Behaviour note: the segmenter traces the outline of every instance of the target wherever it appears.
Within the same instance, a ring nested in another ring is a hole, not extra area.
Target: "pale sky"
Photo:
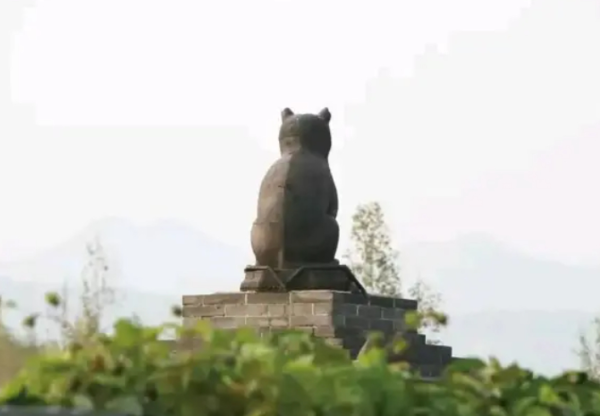
[[[144,222],[177,217],[230,244],[249,250],[248,232],[253,219],[259,182],[276,156],[280,110],[289,105],[295,112],[316,112],[326,106],[331,109],[334,144],[330,162],[340,191],[340,222],[346,235],[352,211],[358,203],[377,199],[385,205],[397,243],[449,239],[463,233],[484,232],[534,254],[569,262],[600,264],[600,162],[600,3],[595,0],[420,0],[367,1],[37,0],[0,0],[0,260],[6,262],[63,242],[94,220],[111,215]]]

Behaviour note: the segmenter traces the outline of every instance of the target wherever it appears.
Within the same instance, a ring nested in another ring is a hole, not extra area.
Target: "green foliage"
[[[377,347],[367,348],[356,361],[351,361],[342,350],[313,339],[304,332],[276,333],[263,340],[253,330],[217,331],[204,322],[191,330],[175,327],[182,338],[189,341],[192,337],[200,339],[203,347],[173,354],[169,344],[159,340],[159,334],[168,327],[145,327],[133,321],[121,320],[114,325],[114,334],[98,336],[87,347],[74,343],[64,351],[45,354],[32,360],[21,373],[0,391],[0,403],[18,405],[47,404],[101,410],[112,410],[132,415],[161,416],[245,415],[262,416],[346,415],[367,416],[385,415],[508,416],[600,415],[600,385],[588,379],[584,373],[567,373],[551,380],[514,366],[502,367],[497,361],[461,360],[452,365],[438,382],[426,382],[411,374],[405,365],[387,364],[385,351]]]
[[[393,249],[389,232],[381,205],[377,202],[371,202],[358,206],[352,218],[351,241],[351,246],[345,256],[351,269],[369,292],[392,296],[401,296],[401,289],[400,271],[398,263],[398,252]]]
[[[378,202],[370,202],[358,206],[352,218],[352,225],[350,243],[350,248],[344,256],[356,276],[370,293],[401,297],[402,295],[403,279],[400,274],[399,253],[393,247],[391,236],[387,225],[382,207]],[[441,295],[437,292],[419,276],[413,284],[408,288],[407,293],[410,298],[417,300],[419,311],[423,316],[420,329],[428,331],[428,343],[440,343],[430,337],[439,332],[444,325],[439,323],[447,318],[441,318],[440,308],[442,301]]]
[[[85,345],[102,332],[100,325],[105,310],[115,302],[115,291],[109,281],[109,273],[112,269],[109,265],[108,257],[99,239],[95,239],[86,245],[87,255],[84,269],[81,274],[83,289],[80,294],[81,310],[77,311],[75,319],[69,319],[69,310],[67,300],[67,289],[65,284],[62,296],[55,292],[47,293],[45,299],[48,309],[45,313],[34,313],[27,316],[23,319],[22,324],[27,334],[27,340],[18,339],[3,325],[2,314],[5,310],[16,309],[16,304],[10,300],[3,300],[0,295],[0,386],[13,377],[18,370],[23,366],[26,360],[42,351],[61,351],[65,345],[76,342]],[[37,324],[41,319],[48,320],[57,325],[60,331],[60,339],[41,343],[37,342],[35,329]]]
[[[588,376],[597,380],[600,380],[600,317],[595,317],[591,325],[592,337],[584,332],[580,332],[578,349],[575,351],[579,358],[582,370],[586,372]]]
[[[4,300],[0,296],[0,386],[12,379],[23,366],[29,358],[38,353],[38,348],[35,344],[21,340],[14,336],[5,325],[3,321],[4,312],[8,311],[16,308],[16,304],[12,301],[8,300]]]

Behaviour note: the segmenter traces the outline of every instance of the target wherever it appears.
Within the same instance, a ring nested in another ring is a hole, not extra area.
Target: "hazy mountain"
[[[470,234],[449,242],[420,243],[404,247],[402,257],[404,270],[410,275],[420,274],[426,280],[431,282],[443,294],[446,307],[451,313],[459,313],[492,310],[547,310],[551,311],[564,310],[579,310],[593,313],[600,310],[597,294],[600,290],[600,267],[586,267],[564,264],[560,262],[534,258],[498,241],[486,235]]]
[[[578,364],[573,352],[579,331],[590,322],[596,309],[595,295],[598,291],[600,270],[574,266],[533,258],[483,235],[469,235],[453,241],[413,244],[402,248],[403,271],[410,279],[419,274],[443,294],[445,307],[451,318],[451,326],[440,336],[443,342],[454,347],[456,355],[494,355],[505,361],[516,361],[542,372],[554,372]],[[85,243],[98,235],[106,250],[120,288],[119,302],[109,317],[136,314],[146,322],[157,323],[169,317],[169,306],[179,303],[181,294],[236,290],[243,276],[243,267],[251,261],[237,249],[214,240],[188,225],[174,221],[163,221],[140,227],[125,220],[112,218],[96,222],[62,245],[20,262],[0,265],[0,294],[18,302],[24,312],[7,314],[6,319],[14,325],[27,312],[44,310],[43,293],[59,289],[65,279],[70,282],[72,298],[76,299],[77,282],[85,260]]]
[[[450,316],[450,326],[440,337],[444,344],[452,346],[455,356],[473,356],[484,357],[495,356],[505,363],[516,361],[521,364],[540,372],[551,374],[570,368],[577,368],[580,364],[574,350],[578,345],[578,338],[581,330],[587,330],[595,314],[579,311],[559,311],[525,310],[523,311],[486,311]]]
[[[110,265],[114,270],[115,283],[122,287],[156,293],[179,295],[192,292],[208,292],[237,289],[243,277],[243,269],[250,261],[237,249],[210,238],[198,230],[186,224],[171,220],[159,221],[146,226],[139,226],[129,221],[117,218],[108,218],[93,223],[68,241],[50,250],[43,252],[32,258],[10,263],[0,263],[0,276],[6,276],[18,281],[44,282],[53,285],[59,285],[66,280],[74,282],[78,280],[86,258],[86,244],[98,236],[107,254]]]

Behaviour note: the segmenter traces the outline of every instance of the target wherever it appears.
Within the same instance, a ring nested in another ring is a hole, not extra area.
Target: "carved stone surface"
[[[299,290],[331,290],[352,292],[367,295],[366,291],[347,266],[333,262],[329,264],[313,264],[287,269],[273,269],[268,266],[248,266],[245,270],[245,278],[240,287],[241,291],[280,292]]]
[[[412,331],[407,330],[404,319],[406,312],[417,309],[417,302],[412,300],[381,296],[368,296],[340,291],[322,290],[306,290],[277,293],[244,292],[189,296],[183,296],[183,315],[184,325],[192,325],[199,320],[209,320],[215,328],[234,329],[245,326],[255,328],[262,334],[287,329],[303,330],[322,338],[347,350],[352,357],[356,356],[364,345],[369,332],[377,331],[384,335],[384,340],[390,340],[402,333],[410,346],[402,355],[391,358],[406,360],[425,377],[437,377],[445,366],[451,362],[451,347],[427,344],[425,336]]]
[[[259,193],[257,215],[251,231],[251,245],[256,258],[256,266],[267,266],[273,269],[291,269],[290,264],[302,265],[311,264],[329,264],[335,261],[339,237],[339,229],[336,219],[338,208],[337,190],[328,163],[328,157],[331,147],[331,135],[329,124],[331,117],[329,110],[325,108],[317,114],[295,114],[287,107],[281,114],[282,122],[279,135],[281,157],[270,167],[261,184]]]

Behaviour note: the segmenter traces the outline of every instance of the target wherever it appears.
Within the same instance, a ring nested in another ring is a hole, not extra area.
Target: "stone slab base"
[[[303,330],[326,340],[347,350],[352,358],[356,357],[363,346],[369,333],[373,331],[382,333],[386,339],[392,339],[401,333],[409,345],[403,354],[394,358],[409,361],[415,368],[424,370],[424,376],[434,377],[452,360],[451,347],[427,344],[425,336],[407,329],[404,322],[405,312],[416,310],[417,302],[413,300],[326,290],[303,291],[282,293],[240,292],[202,295],[183,296],[183,315],[184,325],[192,325],[198,320],[209,320],[215,328],[232,329],[245,326],[255,328],[261,334],[288,329]]]
[[[245,278],[240,287],[240,291],[267,292],[285,292],[303,290],[329,290],[368,294],[347,266],[340,265],[337,261],[331,264],[289,265],[281,269],[276,269],[266,266],[246,266],[245,271]]]

